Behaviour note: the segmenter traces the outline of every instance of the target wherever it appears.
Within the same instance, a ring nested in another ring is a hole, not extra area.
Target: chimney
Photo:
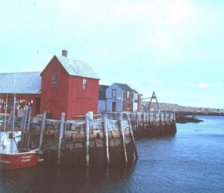
[[[68,53],[68,51],[66,50],[62,50],[62,56],[67,57]]]

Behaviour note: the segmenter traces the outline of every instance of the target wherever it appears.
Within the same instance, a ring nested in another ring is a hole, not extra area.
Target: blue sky
[[[35,0],[9,0],[0,2],[0,59],[1,67],[0,72],[29,71],[41,71],[47,64],[53,55],[60,55],[62,49],[67,49],[70,58],[83,60],[93,67],[101,78],[100,83],[109,85],[115,82],[127,83],[134,88],[143,93],[144,97],[148,97],[155,91],[159,101],[191,106],[204,107],[224,108],[224,26],[224,1],[214,0],[115,0]]]

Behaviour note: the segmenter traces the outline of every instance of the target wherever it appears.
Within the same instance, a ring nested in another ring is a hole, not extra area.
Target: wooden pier
[[[119,166],[129,164],[138,159],[137,149],[135,143],[135,138],[146,137],[155,137],[172,135],[176,134],[175,115],[172,113],[150,112],[139,113],[107,113],[103,115],[94,117],[91,113],[87,113],[85,117],[79,117],[79,120],[64,120],[64,113],[62,113],[61,120],[57,120],[47,119],[45,114],[38,118],[34,118],[32,124],[32,133],[36,134],[40,133],[40,139],[39,141],[40,147],[43,152],[43,156],[46,162],[70,166],[96,167],[99,166]],[[38,135],[36,140],[37,141],[39,137]]]
[[[171,112],[160,112],[154,111],[156,112],[146,112],[126,113],[122,113],[124,121],[125,120],[129,120],[133,129],[133,131],[135,138],[144,138],[170,136],[175,135],[177,130],[176,129],[176,122],[175,113]],[[107,113],[106,115],[108,119],[116,120],[120,113]]]
[[[32,124],[33,128],[33,137],[39,133],[40,133],[40,139],[41,149],[43,152],[43,157],[47,163],[56,164],[71,166],[81,166],[85,167],[98,166],[119,166],[128,164],[138,159],[133,132],[129,120],[123,120],[122,113],[117,121],[109,119],[105,116],[94,119],[91,114],[87,113],[85,119],[85,120],[75,120],[64,121],[64,114],[61,120],[46,119],[44,116],[34,119]],[[38,139],[39,135],[35,138]]]

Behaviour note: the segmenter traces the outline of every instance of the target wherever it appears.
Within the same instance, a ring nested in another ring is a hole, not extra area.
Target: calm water
[[[200,116],[205,122],[194,124],[177,124],[178,131],[175,137],[159,139],[153,139],[137,140],[137,146],[139,155],[139,159],[135,165],[131,168],[124,168],[121,170],[105,172],[100,170],[96,171],[90,171],[88,176],[82,171],[75,171],[69,170],[65,171],[61,171],[41,165],[35,168],[19,170],[11,172],[0,171],[0,193],[64,193],[89,192],[110,193],[114,192],[119,193],[123,193],[127,192],[134,193],[160,193],[164,192],[169,193],[210,193],[214,192],[217,193],[224,192],[224,117],[212,117]]]

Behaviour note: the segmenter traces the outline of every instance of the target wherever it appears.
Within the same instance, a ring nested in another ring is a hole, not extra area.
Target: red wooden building
[[[14,98],[14,92],[16,95],[16,109],[19,110],[24,108],[28,106],[32,108],[32,115],[35,115],[40,113],[40,98],[41,84],[41,80],[40,73],[38,72],[20,72],[18,73],[0,73],[0,113],[9,113],[13,110]]]
[[[30,106],[32,109],[32,116],[47,111],[52,118],[59,119],[62,112],[66,113],[66,119],[72,119],[77,116],[82,115],[89,111],[93,111],[93,113],[97,113],[98,109],[99,78],[90,66],[83,62],[76,60],[72,60],[67,57],[67,50],[62,50],[62,56],[53,56],[53,57],[42,72],[7,73],[0,73],[0,113],[10,113],[13,108],[13,95],[16,94],[16,109],[22,109],[26,106]],[[7,105],[7,111],[5,110]]]
[[[98,109],[98,100],[99,78],[90,66],[85,63],[81,61],[76,60],[72,60],[67,57],[67,50],[62,50],[62,56],[54,56],[50,61],[41,74],[42,79],[41,88],[41,112],[46,111],[51,114],[53,118],[60,118],[61,112],[66,112],[66,119],[72,119],[79,115],[83,115],[89,111],[93,111],[93,113],[97,113]]]

